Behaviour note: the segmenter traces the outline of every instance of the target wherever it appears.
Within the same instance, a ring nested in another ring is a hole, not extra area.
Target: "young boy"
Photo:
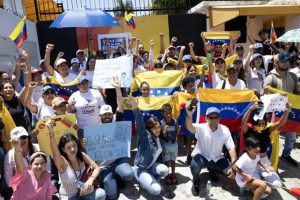
[[[166,165],[171,168],[172,173],[167,176],[166,176],[165,180],[166,184],[176,184],[177,182],[175,171],[175,164],[178,152],[177,134],[180,132],[180,127],[178,124],[177,120],[173,119],[172,113],[172,109],[171,104],[167,103],[162,106],[161,110],[163,117],[161,121],[161,125],[163,132],[163,159]]]

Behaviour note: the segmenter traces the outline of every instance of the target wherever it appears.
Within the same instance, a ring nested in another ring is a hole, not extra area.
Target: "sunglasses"
[[[55,91],[53,90],[48,90],[44,92],[45,95],[54,94],[55,94]]]
[[[19,138],[22,140],[24,140],[28,138],[28,136],[24,136],[24,135]]]
[[[217,117],[208,117],[208,119],[213,120],[218,120],[219,118],[219,116],[215,116]]]
[[[225,62],[223,61],[216,61],[215,64],[223,64]]]

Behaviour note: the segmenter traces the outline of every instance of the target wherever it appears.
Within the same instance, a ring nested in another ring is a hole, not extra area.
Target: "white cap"
[[[80,63],[78,58],[72,58],[71,60],[71,64],[76,63]]]
[[[18,126],[20,127],[16,127],[11,130],[10,134],[10,138],[13,139],[20,138],[22,136],[28,136],[28,133],[24,127]]]
[[[111,106],[106,104],[107,105],[102,105],[100,109],[100,115],[102,115],[106,113],[110,113],[113,114],[112,109],[112,107]]]
[[[209,107],[206,112],[206,116],[211,115],[209,114],[215,113],[220,114],[221,111],[217,108],[215,107]]]
[[[57,60],[54,65],[56,67],[63,63],[67,63],[67,61],[65,59],[61,58]]]
[[[81,49],[79,49],[76,51],[76,55],[79,53],[83,52],[83,53],[85,52]]]
[[[263,44],[261,43],[255,43],[254,47],[255,49],[259,48],[263,48]]]

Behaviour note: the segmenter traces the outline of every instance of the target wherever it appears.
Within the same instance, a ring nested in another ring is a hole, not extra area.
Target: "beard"
[[[278,65],[277,69],[284,72],[288,71],[288,67],[279,67]]]

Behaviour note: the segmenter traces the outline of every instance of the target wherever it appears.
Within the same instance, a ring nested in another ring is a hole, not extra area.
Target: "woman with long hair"
[[[99,178],[100,169],[97,165],[87,154],[82,151],[80,143],[78,139],[73,135],[69,133],[66,134],[61,137],[58,145],[57,145],[53,128],[53,122],[49,119],[45,124],[49,130],[50,144],[53,156],[54,162],[58,170],[61,183],[59,191],[62,200],[68,200],[104,200],[106,195],[103,189],[99,188],[94,188],[93,183],[95,179]],[[90,175],[86,182],[84,182],[83,188],[79,189],[76,183],[81,179],[84,172],[87,168],[92,168],[93,170],[92,175]]]

